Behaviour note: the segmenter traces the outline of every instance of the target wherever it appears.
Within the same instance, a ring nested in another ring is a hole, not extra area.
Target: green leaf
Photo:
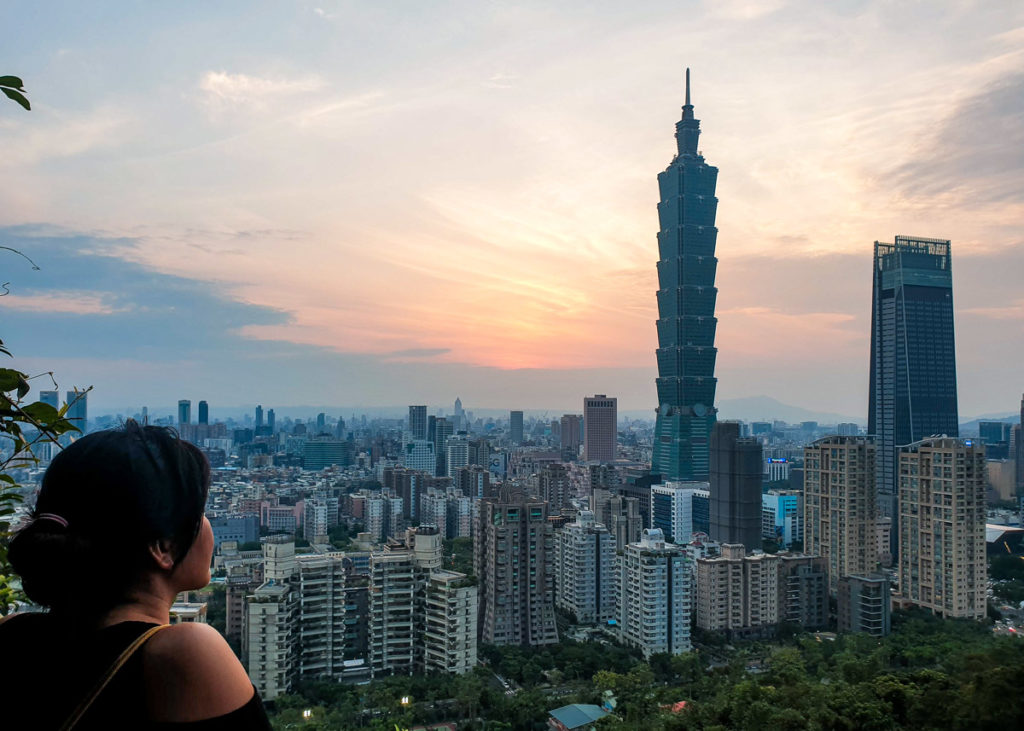
[[[26,377],[23,374],[19,381],[17,388],[17,394],[19,399],[24,398],[28,394],[31,389],[31,387]]]
[[[25,374],[15,370],[5,368],[0,370],[0,392],[7,392],[16,389],[21,381],[25,380]]]
[[[10,75],[0,76],[0,86],[12,87],[19,90],[24,91],[24,85],[22,80],[18,77]]]
[[[36,402],[22,408],[23,413],[45,426],[59,418],[57,409],[51,405],[40,402]]]
[[[21,105],[26,111],[31,109],[29,101],[25,96],[18,91],[4,87],[0,87],[0,90],[9,98]]]
[[[11,485],[15,485],[17,484],[15,479],[9,475],[0,473],[0,481]]]
[[[4,345],[2,340],[0,340],[0,353],[2,353],[12,357],[10,352]]]

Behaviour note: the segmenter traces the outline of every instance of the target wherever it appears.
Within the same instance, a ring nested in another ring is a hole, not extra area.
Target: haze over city
[[[621,410],[654,409],[658,173],[672,158],[685,66],[693,68],[693,100],[704,130],[700,148],[721,171],[718,184],[718,399],[770,395],[789,405],[863,418],[867,404],[871,243],[904,234],[952,240],[960,414],[1009,413],[1019,400],[1018,366],[1024,354],[1019,280],[1023,265],[1024,8],[1007,2],[941,4],[734,2],[501,6],[475,3],[363,5],[301,2],[119,7],[14,3],[19,32],[7,39],[2,70],[24,76],[34,107],[27,115],[11,105],[0,118],[7,153],[0,162],[0,244],[24,250],[42,269],[5,256],[4,338],[24,371],[55,370],[63,387],[93,385],[93,410],[207,398],[214,404],[448,404],[459,394],[469,407],[577,409],[584,394],[617,394]]]

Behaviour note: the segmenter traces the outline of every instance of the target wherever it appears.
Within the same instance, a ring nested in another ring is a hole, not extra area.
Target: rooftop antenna
[[[685,95],[685,103],[687,106],[691,105],[690,96],[690,71],[689,67],[686,68],[685,79],[686,88]]]

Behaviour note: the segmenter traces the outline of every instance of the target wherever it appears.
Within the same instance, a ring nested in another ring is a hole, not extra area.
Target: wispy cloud
[[[326,82],[322,77],[314,75],[295,78],[275,77],[262,77],[241,73],[232,73],[224,71],[207,71],[200,78],[198,86],[203,95],[204,102],[213,112],[243,107],[253,108],[263,108],[279,104],[282,97],[306,94],[322,90],[326,86]]]
[[[66,291],[58,294],[46,293],[35,294],[9,293],[0,300],[0,309],[7,309],[40,313],[61,313],[81,315],[109,315],[120,312],[125,312],[131,308],[115,305],[116,297],[113,293],[99,293]]]

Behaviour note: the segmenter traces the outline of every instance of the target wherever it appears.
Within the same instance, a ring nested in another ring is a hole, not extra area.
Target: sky
[[[1024,385],[1024,3],[725,0],[714,2],[316,2],[12,2],[6,12],[19,26],[0,49],[0,72],[22,76],[34,109],[0,105],[0,244],[25,252],[39,267],[0,251],[0,334],[22,371],[54,371],[62,387],[93,385],[92,412],[206,398],[212,406],[316,404],[357,405],[450,404],[458,394],[466,407],[580,410],[585,394],[615,394],[622,410],[655,408],[657,175],[671,161],[687,66],[705,160],[718,168],[718,399],[765,395],[803,408],[865,418],[867,394],[872,242],[904,234],[952,240],[961,417],[1015,410]]]

